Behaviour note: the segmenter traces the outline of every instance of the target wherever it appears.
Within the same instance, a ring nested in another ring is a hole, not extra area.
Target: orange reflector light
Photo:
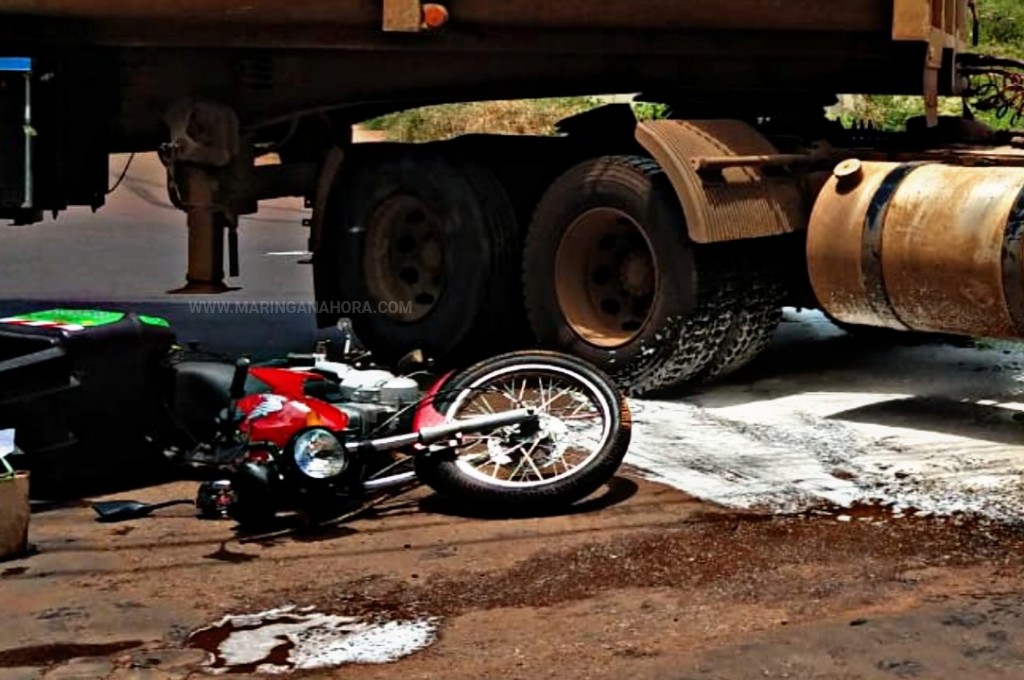
[[[307,427],[319,426],[324,424],[322,419],[316,411],[312,411],[306,416],[305,423]]]
[[[448,21],[449,17],[449,13],[446,7],[439,4],[429,3],[423,5],[422,9],[424,25],[429,29],[436,29],[445,25]]]

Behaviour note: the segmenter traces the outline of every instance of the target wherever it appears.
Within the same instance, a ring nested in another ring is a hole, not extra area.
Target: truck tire
[[[730,276],[731,265],[718,246],[695,246],[688,241],[683,216],[675,193],[660,167],[651,159],[634,156],[611,156],[580,163],[556,180],[540,200],[526,238],[523,270],[525,303],[530,324],[541,345],[581,357],[601,368],[632,396],[679,385],[695,378],[718,351],[731,322],[730,293],[722,282]]]
[[[426,149],[401,147],[358,163],[358,169],[339,174],[325,211],[323,244],[314,259],[317,298],[321,306],[338,299],[343,315],[351,318],[357,338],[379,359],[390,362],[417,347],[442,364],[456,355],[461,361],[503,348],[509,325],[515,323],[515,314],[505,314],[507,299],[516,297],[519,245],[517,220],[511,202],[500,184],[487,169],[474,163]]]
[[[754,256],[741,257],[741,271],[736,282],[733,300],[735,312],[720,349],[700,374],[700,380],[710,381],[727,376],[749,364],[768,347],[781,320],[786,291],[780,276],[769,267],[760,264]]]

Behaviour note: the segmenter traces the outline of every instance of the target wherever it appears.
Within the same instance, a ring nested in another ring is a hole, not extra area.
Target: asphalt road
[[[309,215],[298,198],[262,202],[259,214],[242,218],[239,231],[241,276],[227,282],[242,289],[217,296],[182,296],[167,293],[185,283],[187,235],[184,215],[167,201],[163,168],[153,155],[137,155],[123,184],[108,199],[108,204],[96,213],[77,207],[37,225],[18,227],[0,225],[0,317],[54,306],[127,309],[170,319],[182,340],[198,339],[210,350],[270,354],[308,349],[317,334],[311,315],[301,312],[212,314],[196,308],[195,302],[240,300],[264,302],[313,300],[310,266],[299,264],[309,235],[301,220]],[[125,155],[111,159],[111,185],[127,161]]]

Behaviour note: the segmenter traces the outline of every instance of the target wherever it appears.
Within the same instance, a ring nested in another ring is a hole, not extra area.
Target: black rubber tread
[[[670,353],[652,370],[634,376],[627,390],[629,396],[643,396],[652,392],[699,384],[707,367],[721,351],[739,308],[741,289],[741,271],[720,246],[703,246],[696,251],[698,279],[701,283],[696,307],[689,313],[672,321],[672,326],[666,337],[671,338]]]
[[[781,320],[786,291],[781,279],[769,266],[759,265],[752,256],[739,256],[743,272],[738,283],[735,303],[737,307],[720,349],[697,378],[705,382],[726,376],[746,366],[768,347]]]
[[[542,350],[529,350],[506,353],[480,362],[453,376],[442,388],[449,397],[436,401],[435,408],[446,413],[460,390],[493,371],[521,364],[546,364],[573,371],[595,384],[607,400],[610,407],[612,435],[597,457],[576,474],[548,485],[516,489],[503,488],[487,484],[462,472],[451,457],[419,456],[415,461],[418,478],[437,492],[484,512],[509,516],[541,515],[561,510],[590,495],[614,477],[628,450],[632,435],[632,418],[625,396],[618,391],[609,376],[590,363],[573,356]]]
[[[694,249],[687,239],[685,225],[678,200],[666,176],[654,160],[640,156],[608,156],[579,163],[552,184],[537,206],[526,239],[523,267],[524,296],[529,323],[541,345],[581,357],[596,365],[631,395],[659,384],[649,378],[676,355],[680,336],[690,325],[687,321],[700,296],[694,289],[715,291],[716,287],[705,285],[705,269],[694,262]],[[659,266],[677,276],[665,277],[652,313],[659,320],[625,348],[613,350],[591,346],[570,331],[558,308],[554,292],[554,254],[558,241],[575,216],[587,209],[610,204],[629,213],[648,230],[648,238],[657,239],[654,251],[665,259]],[[687,273],[694,277],[696,285],[685,280]]]
[[[487,168],[453,154],[407,146],[383,149],[379,154],[360,160],[353,169],[338,174],[326,211],[324,241],[313,261],[318,300],[336,299],[361,301],[369,299],[364,282],[359,279],[362,269],[358,237],[351,234],[383,199],[401,190],[422,196],[445,214],[455,215],[450,227],[450,251],[459,261],[437,307],[422,320],[409,324],[389,320],[382,314],[351,314],[353,327],[362,344],[383,361],[392,361],[414,348],[422,349],[442,366],[470,357],[481,357],[504,346],[510,336],[509,328],[522,321],[522,314],[508,313],[506,301],[518,297],[519,224],[510,200],[500,183]]]
[[[532,344],[527,327],[519,277],[522,264],[523,232],[512,198],[492,171],[473,161],[466,161],[462,166],[466,178],[487,214],[496,216],[490,230],[493,269],[488,282],[491,288],[488,297],[489,302],[485,317],[481,318],[479,330],[481,340],[470,350],[469,357],[478,358],[487,354],[522,348]]]

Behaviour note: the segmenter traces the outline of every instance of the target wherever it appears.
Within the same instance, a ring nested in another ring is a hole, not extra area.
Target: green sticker
[[[94,327],[115,323],[124,318],[124,313],[93,310],[79,310],[56,309],[19,315],[10,320],[25,322],[43,322],[64,325],[77,325],[85,327]]]
[[[22,314],[7,318],[0,321],[19,324],[34,323],[61,326],[76,326],[82,328],[102,326],[119,322],[125,318],[125,313],[96,310],[82,310],[54,309],[44,311]],[[138,315],[139,322],[147,325],[165,328],[170,328],[169,322],[163,318],[145,315]]]
[[[170,326],[169,322],[162,318],[144,315],[138,315],[139,320],[143,323],[149,325],[169,328]]]

